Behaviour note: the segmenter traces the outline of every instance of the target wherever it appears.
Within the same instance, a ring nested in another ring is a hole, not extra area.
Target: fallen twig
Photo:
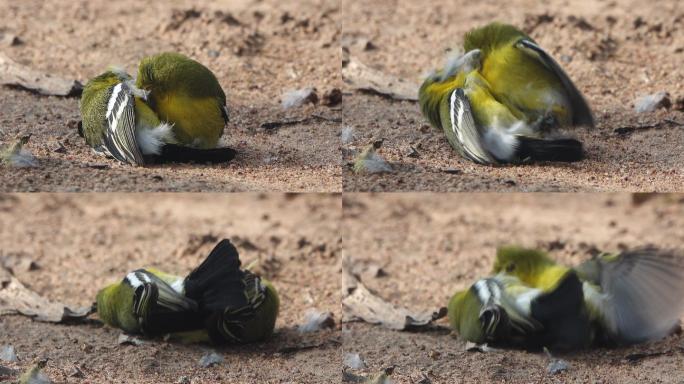
[[[110,166],[107,164],[85,164],[84,167],[88,168],[99,169],[99,170],[108,169]]]
[[[349,61],[343,64],[342,72],[343,80],[355,89],[371,92],[397,100],[403,100],[418,101],[418,85],[386,74],[369,67],[357,60],[353,57],[349,57]]]
[[[48,73],[43,73],[16,62],[3,54],[0,54],[0,84],[17,87],[42,95],[50,95],[68,97],[76,97],[80,96],[83,88],[82,84],[75,80],[70,80],[54,76]]]
[[[316,114],[312,114],[311,117],[322,120],[327,121],[339,123],[343,122],[342,121],[342,119],[338,117],[329,117],[321,115]]]
[[[624,357],[624,359],[631,363],[635,363],[641,360],[646,358],[655,357],[668,354],[672,351],[670,350],[666,351],[650,352],[636,353],[630,354]]]
[[[306,344],[300,344],[281,347],[278,351],[279,353],[288,354],[295,353],[301,351],[319,348],[322,347],[327,347],[328,345],[335,346],[341,345],[340,341],[335,339],[331,339],[320,343]]]
[[[311,118],[304,118],[306,119],[290,120],[285,120],[277,121],[262,123],[259,127],[268,130],[285,126],[294,125],[298,124],[303,123],[309,120]]]
[[[264,129],[269,130],[282,127],[287,126],[306,123],[312,120],[316,119],[333,122],[339,123],[343,122],[341,118],[323,116],[317,114],[313,114],[308,117],[300,119],[292,119],[276,121],[261,123],[260,128]]]
[[[669,124],[677,126],[684,126],[684,123],[679,122],[672,119],[663,119],[665,120],[655,123],[647,124],[643,125],[631,126],[625,126],[616,128],[612,131],[616,134],[621,135],[627,135],[639,130],[646,130],[660,128],[665,125]]]

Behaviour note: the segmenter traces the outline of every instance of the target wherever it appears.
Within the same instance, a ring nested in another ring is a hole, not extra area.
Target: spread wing
[[[606,258],[600,261],[600,294],[596,293],[586,298],[603,314],[607,326],[622,341],[633,343],[662,338],[673,330],[684,313],[684,299],[681,294],[684,290],[684,257],[677,258],[674,253],[653,248],[642,248],[624,252],[616,256]]]
[[[570,100],[573,112],[573,124],[594,127],[595,123],[591,110],[583,96],[560,66],[553,58],[534,42],[528,39],[521,39],[517,45],[522,51],[536,56],[536,58],[557,76],[563,85]]]

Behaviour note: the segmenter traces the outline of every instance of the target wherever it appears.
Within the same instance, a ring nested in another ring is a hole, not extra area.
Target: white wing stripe
[[[458,94],[459,89],[453,91],[450,97],[450,113],[452,129],[462,149],[471,159],[481,163],[488,163],[492,162],[485,152],[481,145],[479,134],[473,120],[472,113],[468,104],[467,100],[461,100]],[[469,121],[464,122],[465,118]]]
[[[480,302],[484,304],[488,303],[491,298],[492,294],[492,293],[489,289],[489,287],[486,280],[482,278],[482,280],[477,281],[474,285],[475,290],[477,295],[480,300]]]
[[[462,138],[461,138],[459,130],[456,128],[460,125],[462,118],[462,113],[459,113],[458,120],[456,119],[455,112],[456,103],[457,97],[456,92],[452,92],[450,100],[450,115],[451,119],[452,131],[457,135],[460,142],[462,142]]]
[[[121,145],[122,144],[116,132],[119,127],[118,123],[123,114],[124,110],[128,105],[129,94],[124,94],[121,100],[118,110],[115,115],[110,125],[114,138],[113,142],[117,149],[119,153],[124,154],[128,154],[131,152]]]
[[[143,284],[142,283],[138,278],[135,272],[132,272],[128,274],[125,279],[128,280],[128,281],[133,288],[136,288]]]
[[[110,119],[109,118],[116,103],[119,94],[122,88],[122,84],[118,83],[114,88],[108,102],[108,105],[106,114],[106,118]]]
[[[114,115],[113,114],[113,118],[111,122],[111,125],[115,131],[117,126],[117,125],[122,115],[125,108],[127,107],[129,95],[125,94],[121,97],[120,104],[118,104],[118,109]]]

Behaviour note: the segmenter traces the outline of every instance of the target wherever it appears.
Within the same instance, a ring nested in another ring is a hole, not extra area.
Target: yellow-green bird
[[[198,62],[178,53],[167,52],[144,58],[140,63],[136,83],[137,87],[148,93],[148,102],[150,106],[162,120],[173,124],[173,130],[176,140],[186,146],[203,149],[215,148],[229,119],[228,110],[226,104],[226,96],[215,75],[206,67]]]
[[[203,65],[182,55],[174,53],[166,53],[145,58],[140,62],[138,78],[134,80],[129,74],[120,69],[111,69],[90,80],[84,88],[80,103],[82,122],[79,132],[96,153],[112,157],[122,162],[137,165],[171,162],[225,162],[234,159],[235,151],[229,148],[215,148],[228,119],[225,95],[215,76]]]
[[[145,163],[144,155],[160,155],[165,143],[176,143],[171,125],[160,120],[158,116],[146,103],[146,93],[135,86],[131,77],[124,70],[111,69],[90,80],[83,89],[80,105],[82,124],[80,131],[87,143],[97,153],[112,157],[122,162],[140,165]]]
[[[554,262],[545,252],[513,246],[499,248],[491,277],[478,280],[467,290],[456,293],[447,305],[450,324],[464,339],[477,343],[485,342],[531,348],[545,348],[563,350],[584,348],[595,344],[616,345],[631,344],[660,339],[675,330],[684,311],[684,258],[674,252],[649,247],[613,254],[602,253],[572,269]]]
[[[110,285],[99,291],[96,298],[98,315],[104,323],[119,328],[128,333],[139,333],[149,336],[168,335],[185,342],[246,343],[264,340],[272,335],[279,309],[279,298],[276,290],[270,282],[246,270],[241,270],[238,252],[228,239],[223,239],[211,252],[201,265],[184,278],[168,274],[152,268],[140,269],[131,272],[121,281]]]
[[[578,161],[584,157],[582,143],[575,139],[559,136],[557,128],[582,125],[594,127],[594,120],[591,111],[583,96],[555,60],[526,34],[510,25],[493,23],[484,27],[472,30],[464,38],[464,55],[451,57],[442,70],[428,76],[419,90],[419,101],[423,114],[433,126],[444,131],[450,144],[465,158],[480,164],[515,163],[527,161]]]

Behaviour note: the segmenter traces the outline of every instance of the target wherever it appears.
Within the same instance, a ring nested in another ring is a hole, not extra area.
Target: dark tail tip
[[[584,158],[584,152],[582,143],[577,140],[569,138],[557,139],[541,139],[518,136],[519,144],[516,155],[520,159],[529,159],[537,161],[549,161],[572,162],[579,161]]]
[[[186,296],[199,301],[202,296],[205,296],[208,287],[226,284],[230,284],[235,281],[241,281],[240,262],[238,251],[229,240],[224,239],[215,246],[215,247],[201,264],[188,275],[185,280]]]
[[[145,156],[145,164],[180,163],[225,163],[230,161],[236,156],[236,151],[230,148],[198,149],[172,144],[167,144],[162,147],[161,155],[149,155]]]

